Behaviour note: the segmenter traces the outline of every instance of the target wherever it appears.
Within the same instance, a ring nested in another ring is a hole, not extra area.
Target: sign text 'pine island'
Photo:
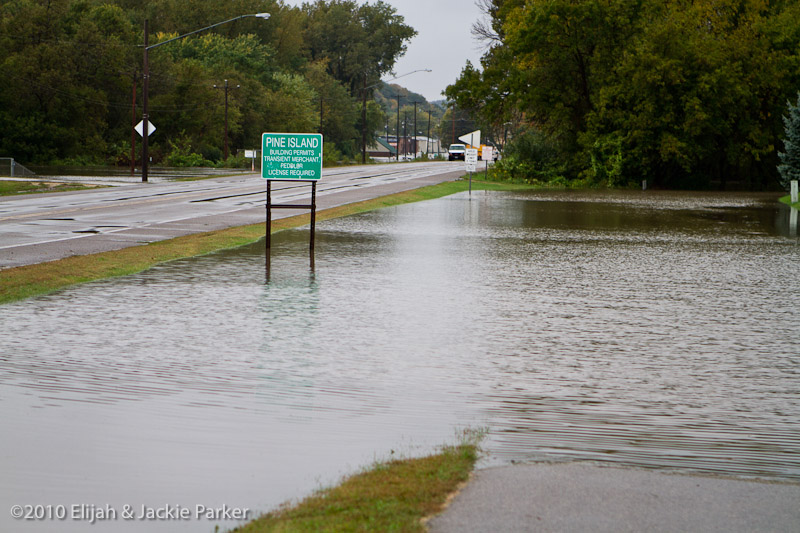
[[[323,147],[323,138],[321,134],[271,133],[263,133],[262,138],[262,178],[270,180],[292,180],[315,181],[320,180],[322,173]]]

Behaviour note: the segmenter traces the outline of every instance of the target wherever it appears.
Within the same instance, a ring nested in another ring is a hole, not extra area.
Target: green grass
[[[265,236],[265,222],[210,232],[190,235],[110,252],[71,257],[49,262],[0,270],[0,304],[45,294],[76,284],[101,279],[138,273],[160,263],[237,247],[254,242]],[[376,209],[413,202],[438,198],[467,190],[467,181],[454,181],[316,212],[318,221],[351,215]],[[272,221],[273,232],[309,224],[308,214]],[[531,187],[473,180],[473,189],[508,190],[527,189]]]
[[[791,198],[790,194],[780,198],[779,201],[797,209],[800,209],[800,202],[799,202],[792,204],[791,202]]]
[[[427,519],[442,511],[451,496],[467,481],[478,457],[478,443],[483,434],[466,432],[461,444],[443,448],[441,452],[427,457],[391,461],[377,464],[371,469],[348,478],[337,486],[321,490],[292,507],[285,506],[277,511],[264,515],[233,531],[240,533],[297,532],[425,532]]]
[[[89,189],[93,187],[77,184],[57,183],[42,181],[16,181],[0,180],[0,196],[6,196],[35,193],[58,192]]]

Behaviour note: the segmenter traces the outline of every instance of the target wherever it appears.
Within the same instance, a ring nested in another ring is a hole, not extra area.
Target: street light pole
[[[149,50],[180,39],[205,31],[209,29],[247,17],[255,17],[265,19],[270,17],[270,13],[259,13],[242,15],[163,41],[149,46],[149,22],[146,18],[144,25],[143,68],[143,119],[142,176],[142,182],[148,182],[148,176],[149,158],[148,153],[149,143],[148,139],[149,133],[149,100],[148,96],[149,92]]]

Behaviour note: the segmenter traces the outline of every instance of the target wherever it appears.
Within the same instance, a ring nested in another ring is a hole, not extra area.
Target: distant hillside
[[[397,111],[397,95],[400,94],[400,106],[412,105],[415,102],[419,102],[418,108],[427,111],[434,106],[427,101],[421,94],[416,93],[396,84],[391,84],[383,83],[376,88],[375,97],[376,101],[380,103],[386,112]]]
[[[375,90],[375,99],[387,115],[386,131],[391,134],[396,133],[397,122],[398,102],[397,96],[400,95],[400,110],[401,120],[413,120],[414,102],[417,102],[417,118],[420,128],[427,128],[428,113],[430,112],[430,120],[436,130],[446,111],[441,100],[435,103],[428,102],[421,94],[413,92],[399,85],[383,83]]]

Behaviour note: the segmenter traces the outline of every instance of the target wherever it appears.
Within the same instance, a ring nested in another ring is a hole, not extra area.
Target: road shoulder
[[[641,532],[707,531],[748,532],[756,531],[797,532],[800,528],[800,484],[755,481],[729,478],[668,473],[662,471],[602,466],[596,464],[575,462],[571,463],[540,463],[490,468],[477,471],[472,482],[456,497],[446,511],[428,522],[431,533],[504,531]]]

